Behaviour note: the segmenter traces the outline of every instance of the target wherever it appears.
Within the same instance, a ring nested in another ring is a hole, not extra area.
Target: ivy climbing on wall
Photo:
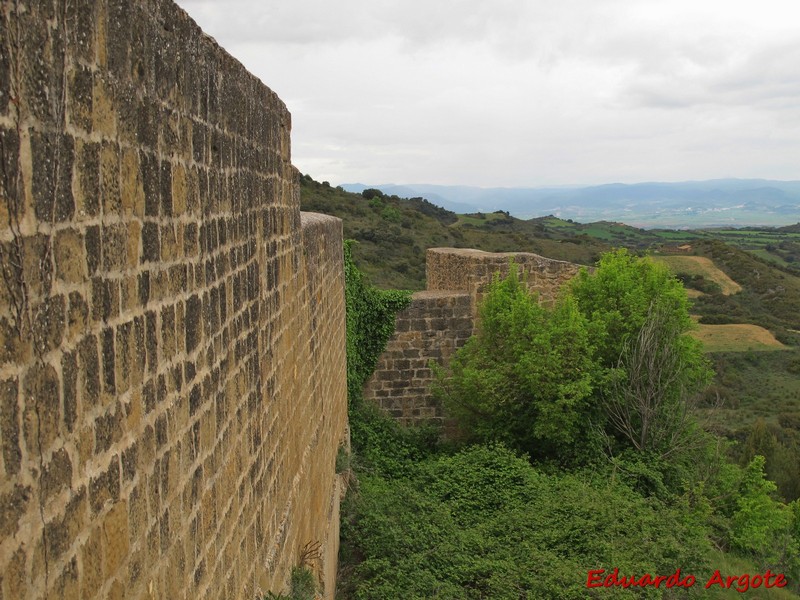
[[[345,240],[344,247],[345,291],[346,303],[347,367],[348,398],[351,404],[361,399],[363,386],[374,371],[378,358],[384,350],[389,339],[394,334],[396,313],[406,307],[411,299],[411,291],[381,290],[369,284],[362,273],[353,262],[352,249],[353,240]]]

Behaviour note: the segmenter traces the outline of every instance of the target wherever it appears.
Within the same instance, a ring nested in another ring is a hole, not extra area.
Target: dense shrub
[[[539,459],[567,459],[565,448],[577,450],[584,446],[592,411],[590,400],[595,364],[592,360],[586,321],[569,298],[552,309],[544,309],[518,277],[516,266],[512,264],[509,276],[503,279],[495,278],[480,307],[477,332],[455,356],[451,362],[449,376],[442,376],[437,392],[444,400],[448,413],[458,419],[462,428],[471,439],[479,441],[502,441]]]
[[[500,420],[493,427],[475,428],[489,442],[456,450],[440,445],[435,429],[404,429],[359,398],[360,387],[390,332],[400,299],[372,293],[348,257],[348,381],[351,385],[350,421],[358,482],[351,488],[342,510],[339,597],[347,599],[433,598],[452,599],[725,597],[723,591],[706,593],[702,583],[716,566],[708,558],[725,556],[711,551],[711,539],[718,548],[735,550],[746,558],[737,561],[747,573],[770,567],[784,570],[794,589],[799,572],[800,502],[785,505],[773,499],[774,485],[764,478],[764,461],[759,455],[744,469],[725,461],[725,450],[709,435],[699,437],[705,443],[676,457],[628,447],[605,462],[579,471],[563,471],[552,465],[532,466],[528,456],[490,439],[507,439]],[[546,397],[559,399],[559,382],[530,362],[513,340],[521,340],[542,352],[553,351],[543,364],[568,370],[564,349],[593,349],[583,332],[589,329],[569,301],[551,312],[530,304],[519,292],[519,281],[497,282],[500,295],[488,304],[497,310],[485,320],[496,319],[502,333],[485,335],[475,362],[463,359],[465,369],[474,369],[475,398],[498,389],[524,391],[532,401],[527,414],[508,428],[541,443],[573,447],[577,440],[568,414],[564,431],[534,426],[533,418],[556,424]],[[622,576],[669,575],[677,570],[696,576],[698,585],[678,593],[655,588],[605,589],[593,597],[585,585],[590,569],[618,570]],[[491,361],[499,357],[523,362],[530,374]],[[580,403],[564,405],[567,411],[592,408]],[[503,376],[480,369],[486,360]],[[630,324],[615,317],[607,322],[623,328]],[[537,397],[537,385],[548,392]],[[533,385],[525,377],[541,377]],[[505,417],[501,410],[490,416]]]
[[[361,558],[348,579],[348,588],[353,598],[585,598],[588,570],[618,568],[626,574],[671,573],[678,567],[697,576],[706,572],[705,558],[709,549],[705,532],[683,512],[643,498],[625,486],[567,474],[545,475],[503,446],[474,446],[452,456],[434,457],[424,462],[412,477],[394,480],[362,476],[360,494],[352,501],[350,518],[343,524],[343,536],[352,553]],[[608,596],[641,597],[641,590],[625,594],[610,592]]]

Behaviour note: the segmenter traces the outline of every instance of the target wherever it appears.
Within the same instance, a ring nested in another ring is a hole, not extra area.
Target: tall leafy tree
[[[693,325],[683,285],[661,265],[620,250],[603,255],[596,269],[580,273],[553,308],[542,308],[513,268],[507,279],[495,279],[480,308],[477,333],[451,362],[451,377],[443,386],[447,410],[458,418],[463,430],[477,440],[500,440],[540,458],[575,458],[577,448],[585,447],[590,429],[608,432],[614,453],[630,450],[663,464],[689,449],[694,442],[701,443],[692,412],[692,401],[707,384],[712,374],[699,343],[687,334]]]
[[[509,276],[504,279],[495,278],[480,307],[477,332],[455,356],[450,365],[450,377],[443,381],[440,390],[449,413],[457,417],[463,431],[474,441],[500,440],[537,458],[563,458],[566,449],[583,445],[592,407],[590,400],[594,365],[587,324],[573,299],[567,297],[551,309],[542,307],[520,278],[513,264]]]
[[[635,335],[625,340],[611,388],[603,398],[609,424],[624,440],[640,453],[651,453],[662,460],[683,452],[703,440],[696,434],[693,410],[700,391],[708,384],[710,373],[698,342],[680,330],[672,315],[658,299],[654,299],[644,322]]]
[[[605,368],[615,368],[628,342],[637,335],[652,313],[652,308],[657,305],[665,329],[682,335],[692,327],[692,322],[688,309],[688,300],[682,283],[670,273],[666,266],[633,255],[624,248],[603,254],[594,271],[583,269],[570,283],[569,289],[583,315],[588,319],[597,358]]]
[[[713,373],[703,355],[701,343],[687,334],[694,325],[689,313],[687,297],[682,283],[663,266],[622,249],[604,254],[594,272],[582,271],[570,285],[571,293],[588,322],[601,375],[596,382],[596,391],[608,420],[607,430],[625,447],[650,456],[660,462],[682,454],[703,441],[697,434],[692,404],[709,382]]]

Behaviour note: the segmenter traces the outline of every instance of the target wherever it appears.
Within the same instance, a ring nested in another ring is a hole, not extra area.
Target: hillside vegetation
[[[783,350],[787,347],[777,340],[771,332],[757,325],[741,324],[731,324],[713,325],[701,324],[692,333],[693,337],[701,341],[707,353],[726,352],[746,350],[751,351],[762,351]]]
[[[459,215],[438,207],[421,198],[403,199],[396,196],[385,196],[375,191],[367,190],[362,194],[350,193],[303,176],[301,180],[301,210],[320,212],[340,217],[343,221],[345,238],[357,240],[352,253],[372,283],[380,288],[420,290],[425,288],[425,250],[430,247],[476,248],[492,252],[525,251],[586,265],[593,264],[611,246],[604,241],[581,236],[564,236],[546,231],[544,226],[533,221],[522,221],[501,213]]]
[[[301,207],[342,217],[346,237],[357,240],[352,253],[370,282],[381,288],[423,290],[426,247],[472,247],[489,251],[529,251],[590,266],[610,247],[624,247],[641,254],[650,254],[669,265],[692,295],[690,311],[701,323],[695,335],[706,341],[716,374],[706,400],[706,426],[736,443],[728,453],[743,466],[759,450],[766,458],[766,471],[787,501],[800,496],[800,449],[800,280],[791,260],[781,267],[770,252],[791,252],[789,244],[800,238],[799,226],[771,229],[682,231],[644,230],[613,222],[582,224],[549,216],[523,221],[501,212],[458,215],[419,198],[408,200],[370,190],[355,195],[304,176],[301,180]],[[761,419],[767,433],[758,433]],[[750,438],[750,450],[743,449]]]
[[[712,260],[706,257],[673,255],[660,255],[653,258],[658,261],[664,263],[676,274],[687,275],[691,278],[690,282],[701,279],[719,286],[719,292],[727,296],[741,291],[742,287],[716,266]]]
[[[442,446],[434,429],[403,429],[361,398],[358,390],[379,351],[377,344],[347,343],[354,479],[343,510],[339,597],[344,599],[427,598],[468,599],[493,598],[736,598],[749,591],[759,598],[796,599],[800,574],[800,504],[777,501],[774,484],[765,478],[764,448],[779,453],[769,430],[762,422],[748,436],[737,465],[723,454],[724,442],[696,428],[695,415],[684,410],[688,390],[704,383],[710,371],[696,344],[684,335],[691,323],[683,287],[661,267],[622,251],[605,255],[596,273],[576,279],[569,295],[553,308],[542,308],[513,275],[493,285],[482,304],[480,332],[456,355],[448,397],[464,410],[456,411],[465,436],[459,443]],[[385,336],[401,297],[369,287],[347,254],[348,340]],[[635,409],[644,389],[656,392],[648,406],[667,418],[626,420],[626,407]],[[655,364],[664,378],[639,377],[639,364]],[[638,343],[628,345],[626,332],[635,334]],[[596,589],[609,576],[611,588]]]
[[[422,198],[407,199],[385,195],[377,190],[366,190],[361,194],[350,193],[304,175],[301,179],[301,209],[335,215],[343,219],[346,238],[358,240],[354,255],[375,286],[390,289],[424,289],[424,250],[429,247],[470,247],[490,251],[527,251],[558,259],[588,265],[595,264],[601,253],[613,247],[624,247],[639,251],[655,250],[716,241],[732,249],[747,250],[752,258],[758,258],[765,267],[777,267],[780,273],[800,274],[800,225],[773,229],[750,229],[734,230],[714,229],[694,231],[645,230],[614,222],[605,221],[583,224],[550,216],[521,220],[502,212],[459,215],[434,205]],[[704,255],[701,244],[698,254]]]
[[[525,251],[586,265],[593,265],[602,253],[614,247],[624,247],[637,252],[657,254],[659,259],[668,262],[676,274],[695,297],[692,312],[705,324],[750,324],[769,329],[782,344],[797,345],[800,339],[796,331],[800,331],[800,277],[791,269],[752,253],[743,247],[776,248],[774,240],[800,234],[793,229],[680,231],[644,230],[613,222],[581,224],[550,216],[521,221],[503,212],[459,215],[436,206],[421,198],[407,199],[383,195],[379,190],[367,190],[357,195],[315,181],[307,175],[301,178],[301,205],[303,209],[342,217],[345,237],[357,241],[353,249],[354,256],[372,284],[380,288],[417,290],[425,288],[425,250],[430,247],[467,247],[490,251]]]

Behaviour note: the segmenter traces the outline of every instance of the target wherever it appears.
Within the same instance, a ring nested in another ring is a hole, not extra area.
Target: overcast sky
[[[332,183],[430,183],[504,187],[702,179],[729,177],[800,180],[800,1],[791,0],[177,0],[198,24],[284,100],[293,116],[293,163],[303,172]]]

